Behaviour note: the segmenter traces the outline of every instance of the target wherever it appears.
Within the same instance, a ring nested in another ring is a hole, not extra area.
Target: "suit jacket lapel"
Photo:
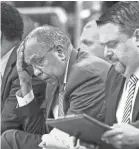
[[[79,54],[79,50],[77,51],[73,50],[71,53],[70,59],[69,62],[68,71],[67,80],[69,75],[70,74],[73,64],[75,63],[78,58]]]
[[[106,106],[107,110],[106,117],[106,123],[110,125],[114,125],[112,124],[116,122],[116,113],[118,104],[121,97],[121,95],[122,93],[125,80],[126,79],[122,76],[120,75],[115,79],[114,83],[115,82],[111,91],[111,95],[109,94],[111,96],[107,97],[108,99],[106,103],[107,104]]]
[[[2,93],[1,96],[3,96],[4,91],[6,83],[8,79],[7,79],[13,67],[14,64],[15,66],[16,62],[16,48],[14,48],[12,54],[10,56],[7,64],[5,70],[2,81],[1,92]]]
[[[139,112],[139,89],[138,91],[135,102],[132,116],[132,121],[135,122],[136,120],[136,118]]]
[[[49,87],[51,86],[47,86],[47,88],[49,92],[49,94],[47,91],[46,95],[47,97],[45,102],[47,103],[45,104],[47,108],[47,118],[51,118],[50,117],[52,118],[51,111],[52,113],[52,108],[54,101],[58,98],[59,88],[58,86],[53,86]],[[50,87],[50,89],[48,88]]]
[[[77,50],[79,51],[75,50],[77,51],[73,50],[71,53],[71,54],[69,62],[68,71],[67,78],[67,82],[65,88],[64,97],[63,104],[64,110],[63,108],[64,112],[65,113],[66,113],[68,105],[69,105],[68,101],[66,101],[65,97],[66,99],[65,94],[67,90],[68,83],[68,79],[70,75],[72,68],[72,67],[77,60],[78,58],[80,49]]]

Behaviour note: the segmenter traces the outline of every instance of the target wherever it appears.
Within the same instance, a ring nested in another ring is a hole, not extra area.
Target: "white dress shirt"
[[[11,54],[14,49],[14,46],[12,49],[1,58],[1,63],[0,74],[1,72],[0,80],[0,84],[1,86],[3,76],[8,62],[9,58]]]
[[[20,107],[24,106],[28,104],[34,99],[34,94],[32,89],[28,94],[23,97],[21,97],[22,95],[21,90],[20,90],[16,92],[16,96],[18,103],[19,107]]]
[[[122,123],[122,120],[124,112],[124,108],[126,103],[128,92],[128,88],[127,83],[129,79],[127,78],[124,85],[123,93],[119,102],[116,114],[117,121],[118,123]],[[130,120],[132,123],[132,116],[135,103],[135,101],[139,88],[139,66],[138,69],[133,73],[138,79],[136,86],[134,95],[132,101],[132,109],[130,115]]]
[[[10,56],[14,48],[14,46],[12,49],[1,58],[1,77],[3,77],[5,70],[7,64]]]

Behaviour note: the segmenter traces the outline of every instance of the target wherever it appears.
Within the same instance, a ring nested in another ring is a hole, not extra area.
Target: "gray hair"
[[[123,1],[119,2],[115,4],[107,11],[103,14],[102,15],[97,22],[97,23],[99,26],[104,25],[108,23],[113,23],[121,27],[121,31],[125,33],[130,37],[132,36],[135,30],[139,28],[139,3],[135,2],[136,1],[129,2],[131,1],[127,2],[121,2]]]
[[[70,53],[73,48],[70,40],[65,33],[64,33],[58,29],[58,28],[47,25],[43,25],[45,26],[38,27],[31,32],[26,38],[25,40],[25,44],[26,44],[31,40],[29,39],[34,39],[42,48],[41,54],[38,52],[35,53],[35,52],[31,51],[31,53],[33,52],[33,55],[34,55],[39,58],[41,57],[42,53],[44,53],[48,52],[52,50],[57,46],[59,45],[63,47],[63,49],[67,56]],[[24,55],[27,62],[28,60],[29,55],[30,51],[31,50],[26,49],[25,50]]]

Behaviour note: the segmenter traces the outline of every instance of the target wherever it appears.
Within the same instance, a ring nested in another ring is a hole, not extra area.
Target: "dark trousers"
[[[18,130],[8,130],[4,132],[1,137],[1,149],[42,149],[38,146],[41,142],[41,139],[42,135],[33,134],[25,132]]]

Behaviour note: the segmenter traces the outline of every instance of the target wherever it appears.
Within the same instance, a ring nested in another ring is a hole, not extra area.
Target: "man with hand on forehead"
[[[51,148],[52,146],[58,148],[73,148],[73,140],[69,136],[69,135],[56,129],[52,129],[45,124],[45,120],[48,118],[57,118],[64,115],[85,113],[99,120],[103,120],[103,115],[99,113],[102,108],[104,103],[105,89],[105,84],[107,73],[110,67],[110,65],[105,61],[95,56],[91,57],[86,53],[75,50],[72,45],[69,38],[62,32],[58,29],[54,27],[46,25],[46,26],[39,27],[32,31],[25,40],[20,47],[18,51],[17,68],[20,80],[20,84],[21,88],[17,93],[17,98],[23,100],[28,98],[30,101],[24,106],[19,107],[15,109],[15,112],[18,117],[22,117],[25,127],[32,127],[32,129],[37,131],[40,134],[38,135],[15,130],[8,131],[3,134],[2,139],[2,147],[8,149],[10,145],[10,147],[15,149],[22,148],[22,146],[27,149],[33,148],[34,149],[39,149],[38,144],[41,144],[41,137],[43,141],[41,146]],[[24,67],[25,63],[32,66],[34,71],[34,74],[41,79],[50,84],[47,88],[46,95],[46,103],[42,106],[46,107],[46,117],[36,103],[31,84],[31,77]]]

